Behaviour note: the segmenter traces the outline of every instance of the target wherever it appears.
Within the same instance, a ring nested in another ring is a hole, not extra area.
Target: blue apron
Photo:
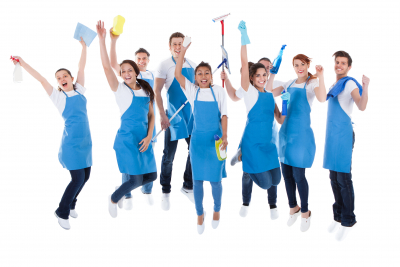
[[[189,102],[177,115],[170,123],[171,141],[187,138],[191,135],[193,124],[189,122],[192,115],[191,106]],[[167,114],[168,118],[172,117],[179,108],[185,103],[187,99],[178,82],[175,77],[173,81],[167,92],[167,102],[168,100],[167,109],[168,107]],[[188,79],[192,83],[194,83],[194,70],[188,61],[186,61],[191,68],[182,68],[182,75]],[[172,57],[173,62],[176,64],[174,58]]]
[[[191,137],[190,147],[189,150],[191,162],[193,179],[198,180],[214,182],[218,182],[227,176],[225,168],[225,161],[220,161],[217,156],[216,152],[214,135],[222,136],[221,116],[213,90],[210,86],[214,99],[212,102],[204,101],[198,101],[197,98],[200,88],[198,89],[194,103],[193,120],[193,131]]]
[[[154,76],[152,72],[148,72],[152,75],[152,79],[149,79],[143,78],[141,72],[139,75],[141,76],[137,78],[144,80],[149,83],[153,90],[154,92]],[[153,101],[153,106],[154,116],[156,120],[156,108],[155,101]],[[152,136],[153,138],[156,134],[156,124],[155,122],[153,132],[153,136]],[[156,140],[155,138],[153,142],[157,142],[157,138]]]
[[[353,135],[352,123],[350,118],[343,110],[340,105],[337,97],[330,97],[328,104],[328,110],[326,132],[324,156],[323,168],[344,173],[350,173],[352,157]]]
[[[116,153],[119,169],[121,173],[132,175],[138,175],[150,173],[157,171],[152,145],[150,142],[148,149],[144,152],[140,152],[139,149],[142,145],[138,143],[147,136],[148,128],[148,114],[150,97],[136,97],[132,89],[125,84],[130,89],[133,96],[131,105],[124,113],[121,117],[121,126],[117,133],[113,147]]]
[[[272,93],[265,92],[265,93],[258,92],[258,99],[256,103],[252,108],[248,114],[248,117],[241,144],[242,153],[243,171],[247,173],[262,173],[280,167],[277,150],[273,133],[274,116],[275,102]]]
[[[311,121],[310,117],[311,109],[307,100],[306,89],[308,78],[303,88],[291,87],[294,82],[292,82],[287,90],[291,94],[291,99],[287,115],[279,133],[279,153],[280,161],[285,164],[293,167],[304,168],[310,168],[312,165],[314,160],[316,148],[314,136],[311,126]]]
[[[65,91],[61,91],[66,95],[66,104],[62,116],[65,122],[62,140],[58,155],[61,165],[68,170],[77,170],[86,168],[92,166],[92,143],[86,107],[87,102],[86,98],[77,91],[74,91],[79,94],[69,98]]]

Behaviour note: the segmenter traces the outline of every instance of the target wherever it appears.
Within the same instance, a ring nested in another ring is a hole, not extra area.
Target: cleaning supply
[[[282,110],[282,115],[285,116],[287,115],[287,107],[289,106],[290,100],[290,93],[288,92],[283,91],[281,97],[282,101],[283,99]]]
[[[215,145],[217,156],[220,161],[224,161],[227,157],[226,152],[226,150],[221,150],[220,145],[221,145],[223,141],[222,140],[218,135],[214,135],[215,143]]]
[[[14,72],[13,75],[13,79],[14,83],[19,83],[23,81],[22,70],[22,68],[20,64],[18,59],[14,59],[16,58],[12,56],[11,57],[12,60],[16,60],[18,62],[15,66]]]
[[[250,42],[249,38],[247,34],[247,30],[246,23],[242,20],[239,24],[238,29],[240,30],[241,34],[241,43],[242,47],[244,45],[250,44]]]
[[[187,47],[191,42],[191,37],[187,36],[185,36],[184,41],[182,45],[185,47]]]
[[[112,32],[114,35],[118,35],[122,34],[123,30],[123,27],[125,22],[125,18],[119,15],[115,17],[113,21],[113,28]]]
[[[229,13],[225,15],[223,15],[213,19],[213,22],[219,21],[221,22],[222,32],[222,47],[221,45],[223,52],[223,63],[226,57],[226,60],[225,64],[227,67],[230,74],[229,68],[227,56],[227,52],[225,58],[224,55],[224,49],[226,53],[226,50],[224,48],[224,19],[231,14]],[[222,80],[222,87],[224,87],[224,80]],[[224,71],[224,65],[222,65],[222,71]]]
[[[279,70],[280,65],[282,60],[283,50],[285,49],[286,45],[282,45],[281,49],[278,55],[274,60],[273,63],[273,67],[270,71],[271,74],[277,74]],[[282,107],[282,115],[285,116],[287,115],[287,100],[283,100]],[[285,91],[284,91],[281,93],[285,93]]]
[[[74,34],[74,39],[81,41],[80,37],[82,37],[87,47],[89,47],[92,42],[97,35],[97,33],[86,26],[80,23],[78,23]]]

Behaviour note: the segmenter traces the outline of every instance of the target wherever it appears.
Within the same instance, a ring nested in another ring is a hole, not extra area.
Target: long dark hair
[[[71,73],[68,69],[62,68],[58,70],[57,70],[55,74],[55,75],[60,71],[66,71],[70,76],[72,79],[72,75]],[[73,89],[76,90],[76,84],[73,84]],[[61,91],[63,90],[58,86],[58,90]]]
[[[262,63],[256,63],[254,64],[249,64],[249,76],[250,82],[253,86],[253,82],[251,78],[256,74],[257,70],[261,68],[265,70],[266,71],[267,71],[265,67]]]
[[[150,98],[150,102],[153,102],[155,97],[154,92],[152,88],[149,83],[142,79],[138,79],[137,77],[140,73],[140,70],[135,62],[131,60],[124,60],[120,65],[121,68],[122,64],[128,64],[132,66],[136,74],[136,82],[146,93]],[[120,70],[120,77],[122,73],[122,70]]]

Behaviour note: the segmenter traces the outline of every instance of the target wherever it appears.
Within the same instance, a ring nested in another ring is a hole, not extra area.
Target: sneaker
[[[132,210],[133,207],[132,198],[125,198],[124,205],[124,209],[127,210]]]
[[[191,189],[187,189],[183,187],[182,186],[181,191],[184,195],[188,197],[189,200],[193,203],[195,203],[194,198],[193,190]]]
[[[275,220],[279,217],[279,213],[278,208],[272,208],[274,209],[270,209],[270,216],[271,220]]]
[[[204,210],[203,214],[204,214],[203,218],[203,222],[202,225],[197,225],[197,230],[199,235],[200,233],[200,235],[204,232],[205,228],[205,224],[204,221],[206,216],[206,212]]]
[[[246,217],[248,213],[249,209],[249,206],[245,206],[243,204],[240,210],[239,215],[242,217]]]
[[[219,224],[220,220],[212,220],[212,228],[215,229],[219,226]]]
[[[349,227],[345,226],[342,226],[342,224],[338,231],[335,237],[337,241],[342,241],[346,238],[350,231],[354,228],[356,223],[354,224],[352,224],[354,225]]]
[[[125,198],[127,197],[123,196],[118,202],[118,206],[121,210],[123,207]],[[120,187],[118,186],[116,186],[115,189],[116,190]]]
[[[152,194],[150,193],[144,193],[142,192],[147,204],[151,206],[154,204],[154,200]]]
[[[300,214],[300,208],[297,212],[292,215],[289,216],[289,218],[287,222],[287,224],[289,227],[293,225],[297,219],[297,218]]]
[[[108,209],[110,214],[112,218],[116,218],[117,216],[117,204],[112,203],[111,199],[111,195],[109,195],[108,200]]]
[[[239,157],[242,153],[241,154],[241,149],[239,148],[234,156],[232,157],[231,162],[231,166],[233,166],[237,163],[240,162]]]
[[[78,213],[74,210],[76,209],[71,209],[70,212],[69,216],[73,218],[77,218],[78,217]]]
[[[341,222],[336,222],[338,221],[333,220],[329,226],[327,230],[328,230],[329,233],[333,233],[337,231],[338,230],[340,225],[341,225]]]
[[[54,214],[57,217],[59,225],[64,229],[67,230],[71,229],[70,228],[69,220],[67,219],[63,219],[59,217],[58,216],[55,211]]]
[[[301,223],[300,228],[301,232],[305,232],[310,228],[311,218],[311,212],[310,210],[309,217],[307,218],[301,218]]]
[[[170,208],[170,204],[169,195],[170,197],[169,193],[164,193],[162,194],[161,203],[161,207],[164,211],[168,211]]]

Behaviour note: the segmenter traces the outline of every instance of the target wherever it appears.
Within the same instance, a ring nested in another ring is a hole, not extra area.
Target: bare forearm
[[[120,73],[120,67],[117,60],[116,47],[116,40],[112,39],[111,41],[110,50],[110,60],[112,68],[118,73],[118,76]]]
[[[247,50],[246,45],[242,45],[241,48],[241,63],[242,67],[241,74],[241,86],[247,93],[250,82],[249,75],[248,63],[247,54]]]
[[[160,90],[156,90],[155,96],[156,102],[159,112],[160,116],[165,115],[166,115],[165,110],[163,106],[163,100],[161,94],[161,88]]]
[[[225,79],[225,83],[227,92],[229,97],[234,101],[236,102],[237,101],[242,100],[236,96],[236,90],[232,85],[229,79]]]
[[[179,55],[176,63],[175,72],[175,77],[176,79],[179,83],[184,90],[185,88],[185,78],[182,74],[182,69],[184,61],[185,51],[186,53],[185,49],[182,49],[180,54]]]
[[[327,94],[325,85],[324,78],[322,75],[320,78],[319,76],[319,83],[318,90],[316,87],[316,91],[315,93],[318,100],[318,101],[322,103],[326,101]]]
[[[226,115],[224,115],[221,120],[222,131],[223,137],[226,137],[227,139],[227,129],[228,125],[227,120],[228,119]]]
[[[368,101],[368,86],[364,86],[362,95],[361,96],[358,106],[359,110],[364,111],[366,109]]]
[[[151,105],[151,112],[149,112],[148,117],[148,133],[147,137],[152,137],[153,135],[153,133],[155,122],[154,110],[152,106],[153,106],[153,103],[148,104]]]
[[[100,54],[103,68],[105,69],[103,70],[110,70],[111,68],[110,62],[108,56],[106,48],[105,40],[100,40]]]
[[[87,55],[87,48],[85,44],[83,47],[82,45],[82,50],[80,60],[78,66],[78,74],[77,79],[76,81],[83,86],[84,86],[85,80],[84,70],[85,70]]]

